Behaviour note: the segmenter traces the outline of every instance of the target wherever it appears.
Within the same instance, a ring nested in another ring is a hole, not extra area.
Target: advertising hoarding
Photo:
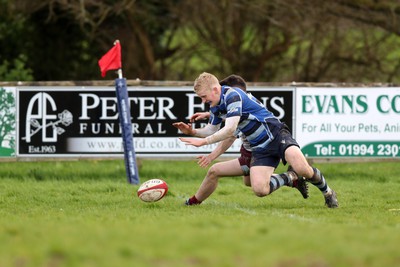
[[[123,151],[121,132],[118,117],[115,89],[110,87],[19,87],[17,91],[18,97],[18,156],[41,156],[45,157],[60,156],[117,156],[122,155]],[[186,145],[179,141],[178,137],[183,136],[171,123],[181,121],[187,122],[194,113],[209,110],[194,93],[192,87],[128,87],[128,92],[131,109],[131,118],[136,156],[183,156],[209,153],[215,148],[216,144],[206,146],[198,148]],[[263,88],[257,87],[257,89],[247,88],[251,93],[259,99],[280,119],[292,127],[293,123],[293,88]],[[227,151],[226,155],[238,154],[240,146],[239,140]],[[208,122],[197,122],[195,127],[201,127]]]
[[[386,157],[396,158],[400,157],[400,88],[377,88],[296,88],[296,138],[301,146],[304,153],[307,157]]]
[[[15,103],[15,87],[0,87],[0,116],[1,120],[0,125],[0,157],[15,157],[15,134],[16,136],[15,127],[16,129],[15,114],[16,110]]]

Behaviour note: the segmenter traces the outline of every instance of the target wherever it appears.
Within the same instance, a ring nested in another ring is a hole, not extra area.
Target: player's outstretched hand
[[[200,167],[205,168],[210,165],[210,164],[212,161],[210,157],[202,155],[198,156],[197,155],[198,162],[197,162]]]
[[[208,112],[198,112],[194,114],[193,114],[190,119],[190,123],[191,121],[192,123],[196,121],[202,120],[209,119],[210,115],[210,113]]]
[[[177,128],[184,134],[188,135],[192,135],[192,137],[195,133],[195,132],[192,127],[190,123],[178,122],[174,123],[172,125]]]
[[[191,145],[197,147],[203,146],[207,144],[206,140],[203,138],[190,138],[180,137],[179,139],[187,145]]]

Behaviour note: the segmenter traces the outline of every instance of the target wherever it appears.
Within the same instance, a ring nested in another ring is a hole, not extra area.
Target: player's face
[[[218,90],[219,89],[215,87],[210,90],[211,89],[204,89],[198,92],[197,95],[201,98],[202,102],[202,103],[206,103],[213,107],[217,105],[218,105],[220,99],[220,95]]]

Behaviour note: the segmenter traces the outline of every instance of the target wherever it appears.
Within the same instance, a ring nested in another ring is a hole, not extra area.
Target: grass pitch
[[[247,266],[251,267],[322,266],[400,266],[400,199],[398,191],[400,184],[400,162],[315,164],[324,174],[330,186],[337,191],[340,208],[331,210],[325,207],[322,194],[310,184],[310,199],[304,200],[296,190],[285,187],[264,198],[256,198],[250,188],[244,187],[240,178],[222,178],[216,192],[200,206],[188,207],[183,205],[184,200],[196,191],[207,171],[196,165],[195,161],[159,161],[145,160],[141,162],[140,173],[141,182],[153,178],[163,178],[169,185],[169,194],[157,203],[143,203],[136,196],[137,185],[131,185],[126,182],[123,160],[110,161],[40,162],[2,162],[0,170],[0,266],[143,266],[162,267],[197,266]],[[284,167],[279,167],[278,172],[284,171]]]

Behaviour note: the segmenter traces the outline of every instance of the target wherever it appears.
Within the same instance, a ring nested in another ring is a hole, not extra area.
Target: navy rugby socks
[[[319,169],[313,167],[314,173],[313,177],[307,180],[309,181],[315,186],[325,195],[331,191],[331,190],[326,181],[323,175],[319,170]]]
[[[271,176],[269,186],[270,184],[270,190],[269,194],[270,194],[275,191],[282,186],[286,185],[289,186],[293,186],[292,178],[290,177],[288,173],[284,173],[280,174],[276,174]]]

